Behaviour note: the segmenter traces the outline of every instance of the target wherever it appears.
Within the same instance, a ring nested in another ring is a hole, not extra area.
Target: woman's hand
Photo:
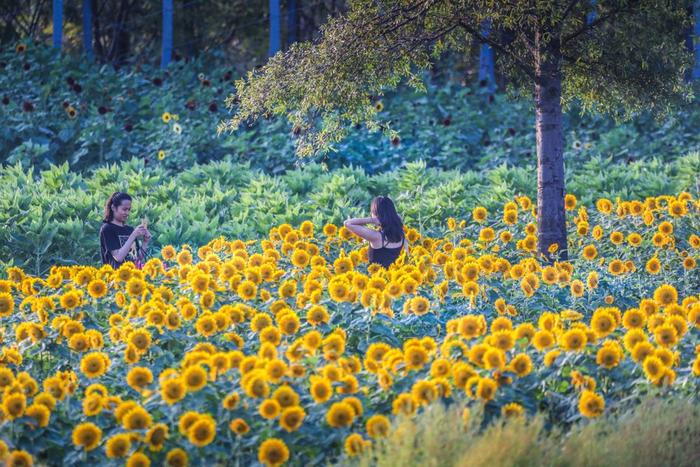
[[[135,238],[145,236],[147,232],[148,233],[150,237],[150,234],[145,226],[141,224],[135,228],[131,235]]]
[[[150,232],[147,228],[145,228],[144,239],[144,244],[148,244],[152,238],[152,234]]]

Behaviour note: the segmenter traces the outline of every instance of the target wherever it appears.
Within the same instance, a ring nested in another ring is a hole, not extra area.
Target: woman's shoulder
[[[119,226],[110,222],[103,222],[100,228],[100,233],[107,232],[123,232],[127,231],[130,232],[134,230],[134,228],[128,225]]]

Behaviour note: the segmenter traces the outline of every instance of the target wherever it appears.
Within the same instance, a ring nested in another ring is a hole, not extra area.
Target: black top
[[[405,237],[404,235],[402,238],[400,247],[388,248],[384,246],[386,238],[384,232],[381,230],[382,242],[382,247],[376,249],[369,245],[368,255],[369,263],[377,263],[388,269],[391,264],[398,258],[404,245]]]
[[[129,261],[136,262],[138,256],[138,252],[140,248],[140,243],[138,239],[135,240],[123,261],[117,262],[110,251],[120,249],[126,242],[135,228],[127,225],[121,226],[111,223],[103,222],[99,234],[100,242],[101,258],[103,264],[110,264],[114,269],[118,269],[124,262]]]

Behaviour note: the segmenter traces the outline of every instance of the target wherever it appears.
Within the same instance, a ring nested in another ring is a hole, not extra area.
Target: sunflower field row
[[[86,176],[70,170],[67,164],[41,171],[23,168],[19,165],[4,167],[0,172],[0,271],[12,264],[36,275],[44,275],[52,265],[98,264],[99,260],[98,232],[105,202],[113,191],[125,191],[135,197],[129,224],[136,225],[143,216],[147,217],[156,250],[168,244],[203,245],[220,235],[230,238],[261,238],[273,227],[285,223],[296,225],[307,219],[317,224],[338,223],[349,217],[366,215],[373,196],[391,194],[404,220],[425,235],[438,235],[446,217],[464,218],[477,203],[494,211],[515,195],[535,196],[534,172],[525,168],[502,166],[491,170],[458,172],[428,167],[425,162],[410,163],[390,173],[369,175],[363,169],[350,167],[328,171],[316,163],[275,177],[229,160],[194,166],[172,175],[163,167],[146,165],[139,159],[125,162],[107,165]],[[657,161],[638,162],[621,167],[608,160],[590,160],[581,171],[568,171],[567,189],[578,197],[581,203],[590,204],[598,197],[634,199],[699,190],[700,152],[694,152],[667,164]]]
[[[388,270],[367,263],[367,248],[344,227],[310,222],[272,227],[263,240],[217,238],[200,248],[166,246],[141,269],[57,265],[41,278],[12,266],[0,283],[0,390],[0,455],[11,465],[46,464],[153,465],[199,465],[223,462],[306,465],[351,457],[390,432],[394,416],[414,416],[435,399],[463,406],[465,418],[475,406],[488,417],[523,416],[542,410],[561,426],[619,410],[650,392],[697,397],[700,381],[700,236],[700,200],[687,193],[616,202],[603,198],[587,207],[568,194],[570,259],[547,264],[537,260],[533,202],[522,195],[493,210],[477,205],[468,219],[449,218],[438,236],[427,237],[411,226],[406,229],[411,251]]]

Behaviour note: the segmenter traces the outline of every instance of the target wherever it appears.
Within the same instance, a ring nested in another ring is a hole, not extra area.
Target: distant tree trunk
[[[110,40],[109,46],[104,56],[106,60],[114,65],[121,65],[129,58],[131,51],[131,39],[127,25],[127,22],[130,15],[133,4],[128,0],[121,0],[118,12],[113,20],[111,17],[106,30],[109,30]]]
[[[287,47],[297,41],[297,0],[288,0],[287,7]]]
[[[178,48],[184,47],[187,57],[195,57],[197,50],[196,46],[200,43],[199,42],[197,27],[198,13],[196,10],[198,4],[194,3],[191,8],[188,8],[189,11],[184,15],[184,27],[181,40],[184,40],[184,44]]]
[[[269,43],[268,56],[273,56],[281,49],[280,18],[280,0],[269,0],[269,19],[270,23],[269,28]]]
[[[52,12],[53,16],[53,32],[52,36],[53,48],[60,51],[62,47],[62,39],[63,7],[63,0],[53,0]]]
[[[536,60],[535,79],[536,137],[538,162],[537,166],[538,184],[537,207],[538,229],[538,251],[550,258],[548,248],[553,244],[557,244],[560,258],[567,259],[567,240],[565,211],[564,207],[565,187],[563,155],[562,111],[561,98],[562,77],[561,64],[560,37],[552,34],[551,39],[545,44],[542,38],[543,33],[551,31],[540,30],[535,33]]]
[[[491,46],[486,43],[482,43],[480,48],[479,69],[479,77],[478,77],[480,86],[488,86],[489,94],[493,94],[495,90],[494,52]],[[485,37],[489,36],[491,28],[491,19],[483,20],[481,27],[482,33]]]
[[[92,42],[93,38],[92,21],[93,23],[92,4],[92,0],[83,0],[82,7],[83,39],[84,50],[87,56],[92,59],[93,57],[93,46]]]
[[[596,0],[590,0],[589,3],[591,10],[587,15],[586,18],[586,23],[589,24],[595,20],[597,16],[597,14],[595,10],[596,6]]]
[[[162,6],[163,10],[162,15],[162,44],[161,63],[160,65],[161,69],[166,69],[171,60],[173,47],[173,0],[163,0]]]
[[[694,58],[695,58],[693,71],[692,76],[693,79],[700,79],[700,0],[695,0],[694,5]]]

